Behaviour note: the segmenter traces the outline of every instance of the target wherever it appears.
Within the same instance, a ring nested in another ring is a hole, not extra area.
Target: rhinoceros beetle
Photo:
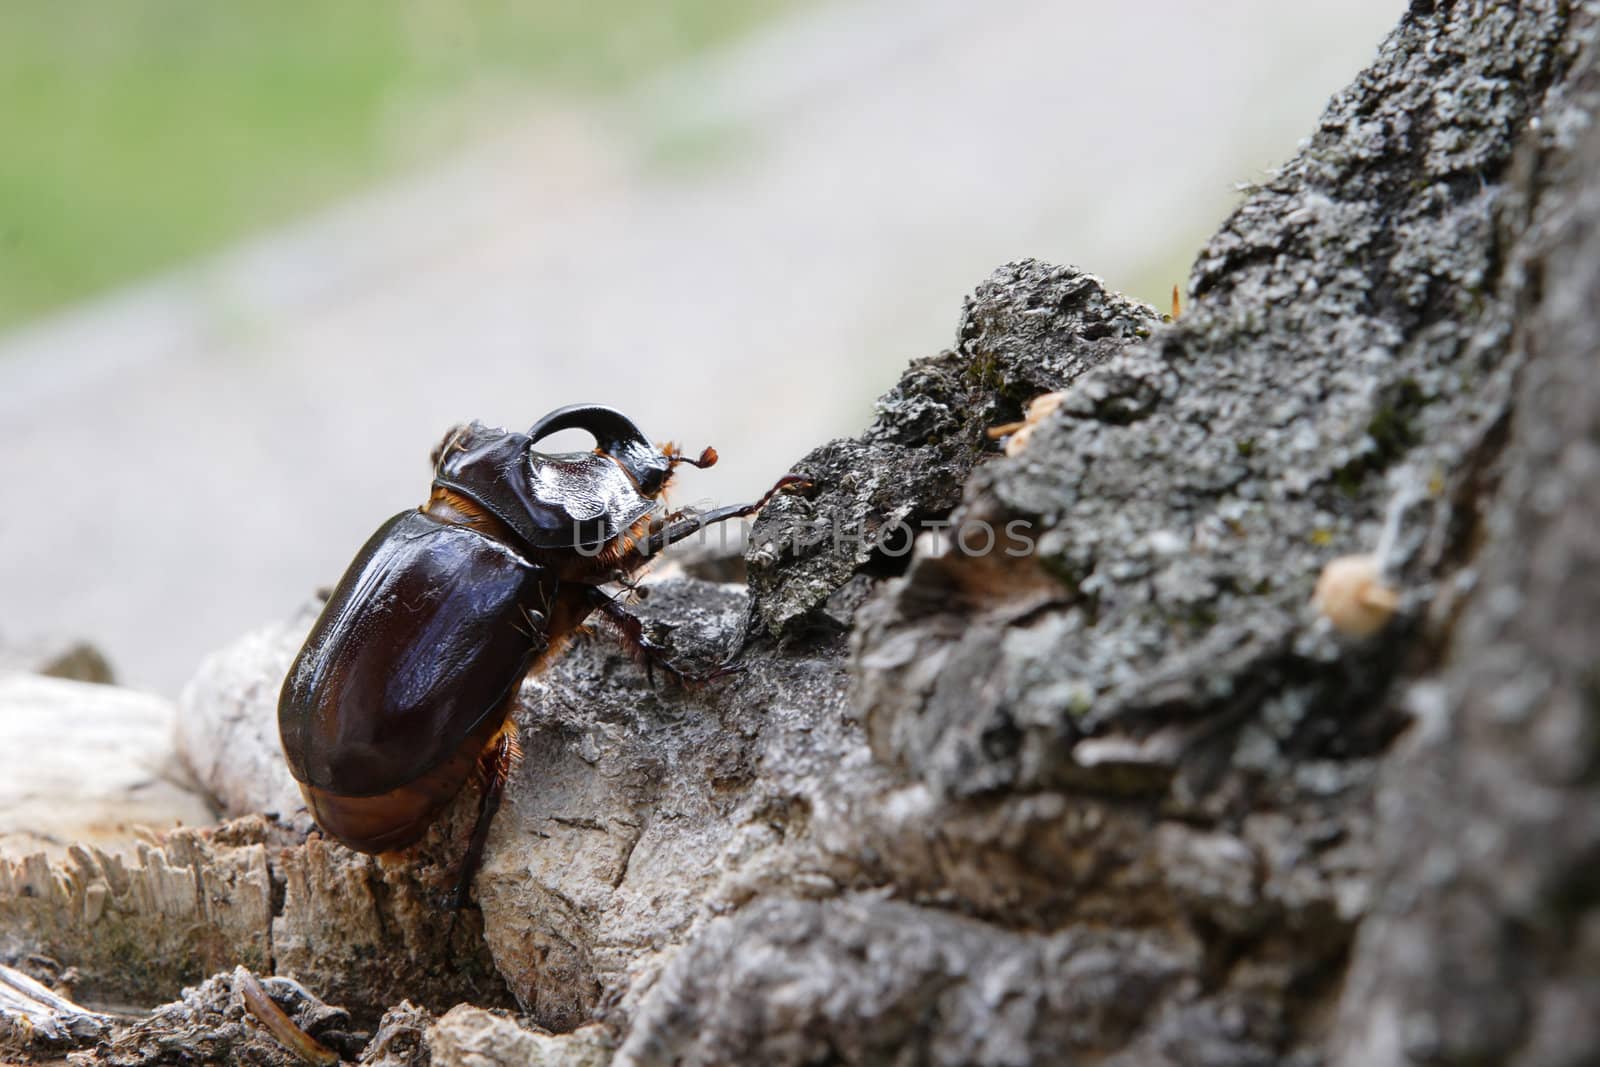
[[[475,772],[483,783],[477,816],[451,906],[462,906],[518,748],[509,713],[523,677],[546,664],[593,613],[600,613],[645,662],[687,680],[605,585],[630,581],[653,554],[711,524],[754,513],[779,490],[803,480],[787,475],[757,502],[705,511],[660,512],[660,498],[678,464],[707,468],[718,458],[710,447],[694,459],[651,443],[627,417],[607,406],[573,405],[549,413],[524,434],[473,423],[453,430],[435,450],[432,493],[424,505],[391,517],[362,547],[329,598],[283,683],[278,710],[280,737],[287,761],[318,827],[350,848],[373,854],[398,850],[416,841]],[[542,439],[567,428],[589,432],[597,444],[590,452],[547,454],[535,448]]]

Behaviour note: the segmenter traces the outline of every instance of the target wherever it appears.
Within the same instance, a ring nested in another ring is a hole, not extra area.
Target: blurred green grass
[[[249,233],[289,220],[470,137],[486,111],[472,101],[515,99],[522,92],[604,93],[731,37],[794,5],[794,0],[615,0],[595,6],[531,0],[8,0],[0,6],[0,329],[213,249]]]

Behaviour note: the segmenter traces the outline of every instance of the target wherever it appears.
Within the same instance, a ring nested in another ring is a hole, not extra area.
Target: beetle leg
[[[523,606],[522,610],[525,619],[529,627],[528,636],[536,652],[542,652],[549,647],[548,632],[548,614],[544,612]]]
[[[788,488],[812,485],[811,479],[790,473],[781,478],[757,501],[741,505],[731,505],[703,512],[683,511],[670,513],[645,537],[640,539],[630,550],[617,560],[617,569],[629,573],[642,567],[647,560],[672,545],[709,526],[735,518],[747,517],[756,513],[781,491]]]
[[[501,802],[506,782],[520,752],[515,735],[515,728],[508,725],[498,739],[480,759],[480,770],[484,777],[478,813],[449,906],[452,912],[459,911],[466,905],[471,884],[481,862],[489,828]]]
[[[635,573],[617,567],[606,579],[620,586],[630,600],[645,600],[649,593],[648,587],[643,586],[641,578]]]
[[[642,661],[650,686],[655,686],[654,669],[658,661],[664,670],[680,682],[684,680],[684,675],[667,660],[667,649],[646,635],[642,621],[636,616],[625,610],[616,600],[595,586],[590,597],[596,609],[613,624],[629,651]]]
[[[674,665],[668,658],[669,650],[646,635],[642,621],[598,587],[589,587],[589,596],[594,609],[601,613],[617,630],[627,648],[642,661],[650,684],[654,686],[654,668],[659,666],[681,685],[690,686],[705,683],[736,672],[741,668],[725,664],[703,674],[691,674]]]

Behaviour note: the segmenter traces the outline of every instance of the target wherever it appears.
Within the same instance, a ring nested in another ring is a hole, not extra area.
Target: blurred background
[[[0,526],[0,642],[83,637],[107,653],[121,681],[175,695],[206,652],[290,611],[337,576],[378,523],[426,496],[428,450],[449,426],[472,417],[521,428],[559,404],[599,400],[627,410],[653,437],[720,449],[719,467],[681,476],[676,504],[755,495],[814,444],[858,431],[907,362],[951,344],[962,296],[1001,262],[1030,256],[1079,266],[1160,307],[1246,184],[1294,153],[1329,97],[1368,62],[1406,0],[1170,0],[1131,4],[1058,0],[616,0],[601,6],[501,0],[232,0],[15,0],[0,6],[0,450],[10,502]]]

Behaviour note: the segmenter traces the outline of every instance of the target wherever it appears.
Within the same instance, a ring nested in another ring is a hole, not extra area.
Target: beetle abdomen
[[[428,809],[433,794],[452,784],[448,800],[504,717],[505,705],[544,638],[527,615],[552,601],[556,583],[551,573],[498,540],[464,526],[442,522],[417,510],[391,518],[363,547],[335,589],[285,680],[279,703],[280,734],[291,771],[333,817],[365,825],[370,812]]]
[[[300,781],[300,790],[319,828],[348,847],[361,852],[378,853],[405,848],[419,839],[446,805],[457,795],[473,772],[480,752],[484,751],[504,727],[509,701],[498,716],[490,716],[447,759],[417,778],[379,796],[345,796]]]

